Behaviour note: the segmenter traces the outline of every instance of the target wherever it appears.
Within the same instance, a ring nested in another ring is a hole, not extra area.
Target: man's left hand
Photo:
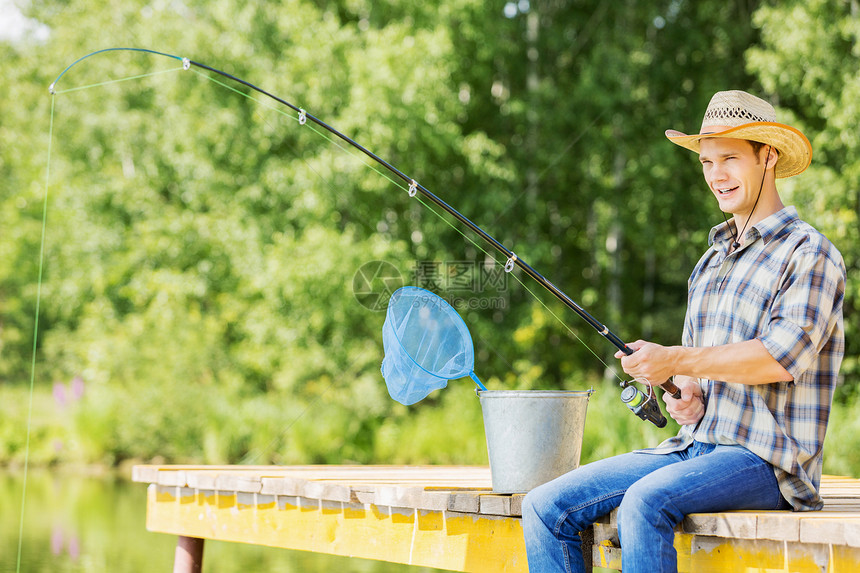
[[[681,425],[695,424],[703,417],[705,410],[704,400],[702,390],[697,380],[686,376],[674,376],[674,382],[679,388],[681,392],[681,399],[674,399],[668,392],[664,393],[663,399],[667,406],[667,412],[675,421]]]

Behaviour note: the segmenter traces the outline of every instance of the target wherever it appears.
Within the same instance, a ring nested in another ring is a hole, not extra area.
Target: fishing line
[[[47,232],[47,221],[51,172],[56,95],[152,76],[183,69],[181,67],[102,82],[86,86],[82,86],[59,91],[55,89],[56,83],[65,72],[80,61],[98,53],[121,50],[114,48],[88,54],[67,67],[50,86],[51,102],[48,136],[48,143],[43,200],[42,216],[34,317],[34,327],[30,371],[22,484],[16,563],[16,573],[20,573],[23,554],[24,524],[26,512],[26,507],[30,446],[32,430],[32,420],[39,331],[39,320],[40,316]],[[130,49],[130,50],[165,55],[149,50]]]
[[[101,87],[113,84],[150,77],[182,70],[182,67],[177,67],[138,75],[121,78],[83,86],[71,88],[64,90],[51,92],[52,94],[57,95],[80,91],[92,88]]]
[[[52,95],[49,127],[48,144],[43,205],[41,236],[38,264],[38,273],[36,299],[34,318],[34,330],[30,374],[24,460],[22,492],[20,509],[19,534],[16,563],[16,572],[20,573],[22,555],[24,522],[31,434],[35,375],[40,307],[43,276],[47,223],[48,193],[49,188],[54,119],[54,107],[55,99]]]

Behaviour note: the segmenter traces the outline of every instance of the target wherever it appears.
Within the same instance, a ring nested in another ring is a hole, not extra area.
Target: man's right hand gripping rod
[[[660,410],[659,405],[653,395],[647,396],[627,381],[623,381],[621,385],[624,389],[621,395],[622,400],[632,412],[642,419],[650,422],[660,428],[665,427],[667,420]],[[681,399],[681,394],[680,390],[671,379],[659,385],[675,399]],[[629,356],[635,352],[626,345],[622,343],[620,350]]]

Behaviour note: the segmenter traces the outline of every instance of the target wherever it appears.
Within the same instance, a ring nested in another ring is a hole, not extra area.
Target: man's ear
[[[779,157],[779,153],[777,149],[770,145],[764,148],[768,154],[766,160],[765,165],[765,169],[773,169],[776,165],[778,161]]]

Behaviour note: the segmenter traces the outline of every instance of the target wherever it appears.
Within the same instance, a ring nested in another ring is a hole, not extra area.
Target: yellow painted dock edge
[[[520,518],[333,502],[298,497],[215,491],[150,484],[147,491],[147,530],[190,537],[237,542],[379,560],[468,572],[528,572]],[[860,573],[860,547],[757,539],[733,539],[676,532],[675,544],[680,572],[807,573]],[[621,570],[620,549],[598,539],[593,549],[593,565]]]
[[[860,573],[860,548],[841,545],[818,544],[770,540],[730,539],[676,532],[674,545],[678,555],[678,573],[732,573],[737,572],[754,573]],[[607,568],[621,570],[621,550],[602,540],[593,547],[594,565]]]
[[[151,531],[207,539],[237,542],[363,558],[468,572],[528,572],[520,518],[438,511],[430,511],[340,502],[330,502],[298,497],[215,491],[150,484],[147,491],[147,529]]]

